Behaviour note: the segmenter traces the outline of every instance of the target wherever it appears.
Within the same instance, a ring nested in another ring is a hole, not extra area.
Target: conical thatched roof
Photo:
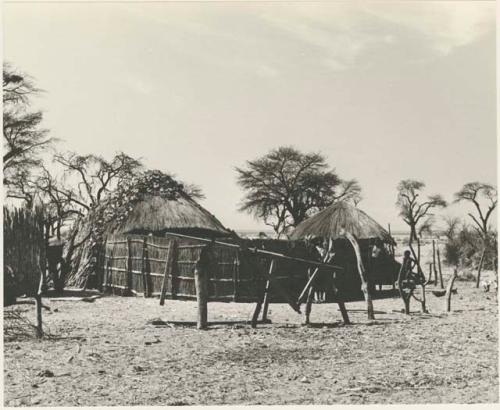
[[[394,241],[388,232],[379,224],[364,212],[352,205],[346,202],[337,202],[308,219],[299,224],[293,232],[291,238],[295,240],[303,239],[308,236],[337,239],[342,236],[343,231],[351,233],[358,239],[367,239],[378,238],[387,243],[394,243]]]
[[[229,234],[228,230],[223,226],[219,220],[195,201],[186,195],[180,195],[175,198],[166,198],[159,195],[146,195],[140,200],[134,204],[132,209],[127,213],[126,218],[111,229],[113,234],[122,233],[162,233],[168,231],[179,231],[197,233],[203,233],[211,236],[215,235],[220,236]]]

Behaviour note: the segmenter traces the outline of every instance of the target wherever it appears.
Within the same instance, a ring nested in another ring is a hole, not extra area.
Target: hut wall
[[[159,296],[165,278],[166,299],[195,299],[194,271],[202,250],[207,244],[194,240],[181,238],[130,235],[108,237],[102,257],[99,261],[98,275],[103,288],[114,293],[123,294],[129,293],[143,295],[146,289],[149,296]],[[270,251],[304,257],[305,248],[289,250],[289,245],[272,241],[266,244],[248,241],[243,244],[243,249],[232,248],[216,244],[212,245],[213,261],[208,268],[209,280],[209,301],[256,302],[265,284],[265,276],[269,271],[270,259],[252,252],[252,248],[264,248]],[[275,290],[280,287],[294,297],[298,296],[307,280],[307,266],[292,261],[282,260],[278,258],[275,262],[270,289],[271,302],[282,303],[287,301]]]

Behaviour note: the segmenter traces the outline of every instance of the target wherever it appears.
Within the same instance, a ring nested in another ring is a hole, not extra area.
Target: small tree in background
[[[399,208],[401,216],[406,224],[408,224],[410,228],[410,241],[417,240],[417,228],[423,217],[429,217],[433,216],[430,210],[437,208],[443,208],[448,205],[441,195],[432,195],[423,200],[420,200],[421,191],[425,188],[425,183],[420,181],[408,179],[400,182],[397,187],[398,195],[396,204]]]
[[[455,202],[467,201],[474,205],[476,212],[476,216],[472,213],[468,213],[469,217],[473,220],[475,227],[482,236],[486,238],[490,229],[489,224],[489,220],[497,205],[497,191],[495,187],[489,184],[477,182],[472,182],[464,185],[460,191],[455,194]],[[486,205],[481,206],[481,202],[486,202]]]
[[[317,153],[303,153],[291,147],[279,147],[260,158],[247,162],[245,168],[236,168],[238,175],[238,184],[246,191],[239,211],[246,211],[263,220],[266,225],[271,226],[279,237],[314,213],[326,207],[339,200],[351,200],[356,203],[361,199],[361,188],[356,180],[342,180],[328,165],[324,156]]]
[[[469,202],[474,206],[475,214],[471,212],[467,214],[473,222],[473,226],[475,235],[470,234],[470,236],[474,236],[474,240],[472,241],[470,255],[467,255],[469,265],[473,259],[477,263],[478,269],[478,274],[477,287],[479,284],[479,278],[483,262],[486,261],[486,266],[491,267],[496,270],[498,261],[497,252],[497,231],[491,228],[490,223],[491,216],[496,208],[497,204],[497,190],[493,185],[479,182],[472,182],[464,185],[461,190],[455,194],[455,202]]]

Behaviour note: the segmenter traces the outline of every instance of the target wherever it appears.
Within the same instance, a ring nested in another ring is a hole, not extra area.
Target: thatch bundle
[[[309,238],[307,237],[320,238],[337,239],[343,237],[344,232],[348,232],[354,235],[358,240],[378,238],[386,243],[394,244],[394,241],[390,234],[379,224],[364,212],[356,207],[346,202],[339,201],[299,224],[293,232],[290,238],[295,240]]]

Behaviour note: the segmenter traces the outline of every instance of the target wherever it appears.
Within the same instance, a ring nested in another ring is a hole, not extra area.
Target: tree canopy
[[[272,227],[279,237],[291,227],[295,227],[309,216],[339,200],[351,200],[357,203],[361,198],[361,188],[356,180],[342,180],[328,165],[324,156],[318,153],[303,153],[291,147],[279,147],[260,158],[247,162],[243,168],[236,168],[238,176],[238,183],[246,192],[239,209],[262,219],[264,223]]]

